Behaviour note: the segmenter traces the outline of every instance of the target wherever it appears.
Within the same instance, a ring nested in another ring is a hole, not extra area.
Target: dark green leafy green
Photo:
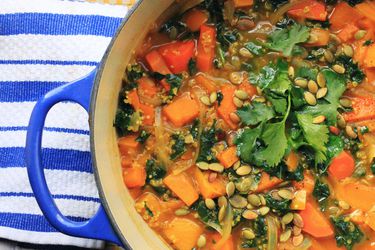
[[[179,74],[169,74],[165,75],[166,82],[170,85],[170,89],[168,95],[169,99],[171,99],[175,96],[176,96],[179,89],[182,83],[182,76]]]
[[[327,149],[327,161],[325,162],[329,163],[331,160],[333,158],[343,151],[344,149],[344,143],[343,139],[339,136],[334,135],[330,133],[328,141],[326,145]]]
[[[352,58],[348,56],[340,55],[342,56],[337,57],[336,62],[337,63],[343,65],[346,70],[345,73],[348,79],[355,82],[360,83],[364,80],[365,76],[365,75],[361,69],[359,68],[358,63],[354,62]]]
[[[272,108],[268,106],[263,103],[259,103],[255,102],[251,105],[246,105],[237,110],[237,113],[240,118],[242,123],[246,125],[255,125],[260,123],[261,122],[265,122],[273,118],[274,116],[274,112]]]
[[[282,162],[275,167],[270,167],[266,165],[261,168],[271,176],[275,176],[276,177],[287,181],[291,181],[293,180],[298,181],[302,181],[304,178],[303,173],[304,169],[300,164],[295,171],[289,171],[285,163],[283,162]]]
[[[374,41],[370,39],[368,40],[367,40],[362,44],[365,46],[369,46],[374,43]]]
[[[320,206],[322,211],[324,211],[327,203],[327,199],[329,198],[330,194],[330,190],[328,184],[325,183],[317,179],[315,183],[313,191],[313,195],[316,199],[318,202]]]
[[[262,246],[267,243],[267,230],[268,230],[265,218],[261,216],[258,216],[251,225],[256,237],[253,239],[249,240],[245,240],[241,245],[242,248],[250,248],[259,250],[262,249]]]
[[[144,207],[146,211],[150,217],[153,217],[154,215],[151,209],[148,207],[147,202],[144,202]]]
[[[170,159],[173,160],[177,159],[178,158],[183,154],[186,152],[186,148],[185,139],[183,135],[178,133],[176,133],[171,136],[172,142]]]
[[[134,112],[135,112],[133,108],[130,104],[124,103],[121,99],[120,102],[119,108],[117,111],[114,123],[114,125],[117,129],[117,130],[120,135],[120,136],[128,134],[128,133],[132,131],[130,130],[132,117],[134,116]]]
[[[203,130],[201,135],[200,142],[200,147],[198,156],[196,161],[198,162],[202,161],[207,162],[211,162],[215,160],[215,156],[213,152],[212,153],[212,148],[217,141],[215,122],[210,128]]]
[[[206,205],[205,204],[204,200],[199,200],[197,204],[196,210],[201,221],[206,224],[206,225],[219,231],[221,230],[221,227],[218,220],[218,210],[217,208],[213,209],[208,209]]]
[[[274,199],[271,194],[269,194],[269,193],[265,195],[265,198],[267,206],[275,213],[281,215],[288,213],[290,210],[290,208],[291,200],[284,199],[278,200]]]
[[[375,163],[373,162],[370,167],[370,169],[373,175],[374,174],[375,176]]]
[[[150,185],[156,192],[160,194],[165,193],[166,189],[167,190],[163,183],[162,179],[164,178],[166,174],[166,170],[164,166],[158,163],[152,158],[147,160],[146,165],[146,183]]]
[[[148,133],[144,130],[143,129],[136,139],[136,141],[142,143],[140,144],[144,144],[149,137],[150,135],[150,133]]]
[[[135,82],[143,76],[144,72],[141,66],[142,65],[136,64],[131,64],[133,65],[129,65],[126,70],[126,77],[128,82]]]
[[[200,119],[199,121],[199,119],[195,119],[193,122],[193,123],[190,130],[190,134],[192,135],[193,139],[197,139],[199,134]]]
[[[335,230],[335,237],[337,245],[337,246],[341,247],[343,246],[347,248],[345,249],[351,250],[355,244],[360,242],[364,235],[357,225],[350,221],[348,217],[340,216],[335,218],[331,218],[331,220],[334,226]]]
[[[197,69],[196,62],[195,60],[191,58],[188,63],[188,70],[190,75],[192,76],[196,74],[197,73]]]
[[[295,23],[290,28],[278,29],[271,33],[269,37],[269,41],[267,45],[269,49],[282,52],[284,56],[291,56],[294,46],[299,43],[306,42],[309,37],[309,28],[305,26]]]
[[[219,107],[221,105],[221,101],[222,101],[224,97],[221,91],[218,91],[217,94],[217,102]]]

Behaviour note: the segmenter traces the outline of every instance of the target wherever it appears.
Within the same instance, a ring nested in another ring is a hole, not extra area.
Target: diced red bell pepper
[[[161,55],[165,61],[170,70],[175,74],[180,73],[183,71],[187,71],[188,69],[188,63],[189,61],[192,57],[194,52],[195,44],[193,40],[189,40],[191,41],[179,42],[175,42],[169,43],[160,47],[158,50]]]
[[[326,6],[322,3],[318,2],[315,0],[312,0],[308,1],[304,1],[299,4],[294,5],[287,13],[292,17],[296,18],[309,19],[314,20],[325,21],[327,17],[327,15]]]
[[[210,71],[213,67],[213,61],[215,57],[216,35],[216,31],[215,27],[206,25],[205,24],[201,26],[200,31],[200,36],[198,42],[197,66],[197,68],[201,71],[205,72]]]

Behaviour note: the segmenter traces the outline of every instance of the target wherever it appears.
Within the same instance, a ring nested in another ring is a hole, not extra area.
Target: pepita
[[[208,170],[209,164],[205,162],[199,162],[195,164],[197,165],[199,169],[204,170]]]
[[[299,234],[301,235],[294,236],[292,239],[292,241],[293,245],[297,247],[297,246],[301,245],[301,242],[302,244],[304,238],[303,234]]]
[[[261,205],[261,202],[259,196],[255,194],[249,194],[247,198],[249,203],[254,206],[256,207]]]
[[[250,240],[255,238],[255,234],[252,229],[248,228],[246,230],[245,228],[242,232],[242,237],[246,239]]]
[[[325,50],[324,55],[325,60],[330,63],[332,63],[334,61],[334,57],[333,53],[329,50]]]
[[[342,129],[346,127],[346,122],[344,118],[341,114],[338,114],[337,117],[337,124],[341,129],[342,127]]]
[[[322,115],[318,116],[313,118],[313,123],[315,124],[319,124],[325,121],[326,117]]]
[[[241,166],[241,162],[240,161],[237,161],[235,164],[234,162],[233,169],[236,170]]]
[[[242,90],[236,90],[234,93],[235,96],[241,100],[245,100],[249,98],[248,93]]]
[[[207,241],[205,236],[204,235],[200,235],[197,241],[197,246],[198,248],[202,248],[206,245],[206,241]]]
[[[308,83],[308,90],[312,93],[314,94],[317,93],[318,89],[318,87],[317,83],[313,80],[309,80]]]
[[[233,97],[233,101],[234,105],[238,108],[241,108],[243,105],[243,101],[237,97]]]
[[[269,213],[270,209],[269,207],[265,206],[260,208],[258,209],[260,210],[258,210],[261,215],[263,216]]]
[[[239,72],[232,72],[231,74],[230,72],[229,79],[233,84],[238,85],[242,83],[243,79],[243,74]]]
[[[346,126],[345,129],[345,131],[347,135],[348,136],[353,139],[356,139],[358,135],[357,134],[354,130],[352,126]]]
[[[338,203],[339,207],[343,209],[343,210],[347,210],[350,209],[350,205],[346,202],[342,200],[341,199]]]
[[[208,198],[206,199],[205,200],[205,204],[208,209],[212,210],[216,207],[215,203],[212,199]]]
[[[303,228],[304,225],[302,217],[297,213],[294,213],[293,216],[293,224],[298,227]]]
[[[261,201],[261,205],[265,206],[266,205],[266,201],[263,195],[259,195],[260,201]]]
[[[210,95],[209,100],[210,98],[210,103],[212,104],[216,102],[217,98],[217,93],[216,92],[212,92]]]
[[[232,112],[229,114],[229,118],[230,118],[232,122],[237,123],[241,122],[240,121],[240,117],[234,112]]]
[[[294,226],[293,229],[293,235],[297,236],[297,235],[301,234],[302,229],[300,227]]]
[[[256,96],[258,97],[254,97],[252,101],[255,102],[263,103],[267,101],[266,100],[265,97],[261,96]]]
[[[281,222],[286,225],[292,222],[294,217],[293,214],[294,213],[288,213],[286,214],[282,217]]]
[[[240,47],[239,53],[242,57],[247,58],[253,58],[253,54],[247,49],[243,47],[241,49]]]
[[[289,200],[293,199],[294,195],[290,190],[286,189],[282,189],[278,191],[278,194],[281,198]]]
[[[291,231],[292,230],[289,229],[285,230],[282,234],[281,232],[280,238],[280,242],[284,242],[288,241],[291,236]]]
[[[312,106],[316,105],[316,101],[317,102],[315,97],[312,93],[305,91],[304,94],[304,98],[307,103],[308,104]]]
[[[295,75],[295,71],[293,66],[289,66],[288,71],[288,75],[290,79],[293,79]]]
[[[235,184],[236,189],[241,193],[248,193],[250,190],[252,185],[252,181],[253,182],[251,178],[241,178],[241,180]]]
[[[328,91],[329,90],[325,87],[324,87],[322,88],[321,88],[317,91],[316,96],[317,99],[321,99],[321,98],[325,97]]]
[[[175,210],[175,215],[178,216],[183,216],[189,214],[190,212],[189,210],[184,208],[180,208],[180,209]]]
[[[227,206],[225,205],[226,206],[221,206],[219,210],[218,217],[219,222],[223,221],[223,220],[225,217]]]
[[[208,106],[212,105],[211,104],[210,100],[208,96],[203,96],[199,98],[201,99],[200,100],[204,105]]]
[[[246,198],[245,198],[240,195],[236,195],[232,196],[229,200],[230,204],[235,208],[245,208],[248,203]]]
[[[324,73],[319,72],[317,76],[317,84],[320,85],[318,86],[322,88],[326,86],[326,80],[323,74]]]
[[[306,88],[307,87],[308,81],[306,79],[302,78],[297,78],[294,80],[294,84],[302,88]]]
[[[243,165],[239,167],[236,171],[237,174],[241,176],[247,175],[251,173],[251,167],[247,165]]]
[[[208,169],[211,170],[215,172],[219,172],[219,173],[223,172],[224,168],[224,166],[219,163],[212,163],[208,165]]]
[[[220,196],[218,199],[218,206],[220,207],[228,205],[227,204],[227,200],[224,196]]]
[[[345,68],[342,66],[338,64],[336,64],[332,66],[332,68],[336,73],[343,74],[345,73]]]
[[[355,34],[354,36],[356,40],[359,40],[363,38],[367,33],[367,31],[365,30],[358,30]]]
[[[347,108],[351,108],[352,106],[352,101],[350,99],[346,98],[341,98],[339,101],[342,106]]]
[[[348,44],[344,44],[343,47],[343,52],[346,56],[351,57],[352,57],[354,53],[353,48],[349,45]]]
[[[242,213],[242,217],[246,218],[244,219],[252,220],[257,218],[258,216],[259,215],[255,212],[251,210],[246,210]]]
[[[341,210],[339,208],[335,206],[332,206],[328,208],[328,210],[329,214],[334,215],[339,214],[337,213]]]
[[[229,182],[226,186],[226,192],[228,196],[229,197],[233,195],[235,191],[235,186],[233,182]]]

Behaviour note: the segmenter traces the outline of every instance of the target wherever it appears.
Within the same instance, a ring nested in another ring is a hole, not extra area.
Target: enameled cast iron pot
[[[183,1],[163,0],[140,0],[128,13],[119,29],[111,42],[99,67],[84,78],[53,90],[40,99],[33,110],[30,120],[26,144],[26,157],[29,179],[37,201],[42,211],[51,224],[58,230],[69,235],[87,238],[99,239],[113,242],[127,249],[144,250],[149,250],[169,249],[168,245],[151,230],[134,208],[134,202],[123,183],[120,157],[116,139],[116,133],[113,123],[117,107],[122,78],[128,63],[156,20],[166,20],[179,11]],[[56,206],[46,183],[42,164],[41,151],[42,132],[46,116],[51,107],[60,101],[73,101],[85,108],[89,115],[90,138],[93,167],[101,200],[101,204],[95,216],[86,222],[74,222],[63,216]]]

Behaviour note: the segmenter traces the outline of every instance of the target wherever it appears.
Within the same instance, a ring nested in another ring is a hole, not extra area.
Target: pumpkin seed
[[[199,169],[204,170],[208,170],[209,168],[209,164],[205,162],[199,162],[195,164],[197,165]]]
[[[294,80],[294,84],[302,88],[306,88],[307,87],[308,81],[306,79],[302,78],[297,78]]]
[[[345,209],[343,210],[347,210],[350,209],[350,205],[346,202],[342,200],[340,200],[338,204],[340,208]]]
[[[242,232],[242,237],[246,239],[250,240],[255,238],[255,235],[252,229],[248,228],[246,230],[245,228]]]
[[[304,225],[302,217],[297,213],[294,213],[293,216],[293,224],[298,227],[302,228]]]
[[[293,235],[297,236],[297,235],[301,234],[302,229],[300,227],[294,226],[293,229]]]
[[[325,97],[328,91],[329,90],[325,87],[324,87],[322,88],[321,88],[317,91],[316,96],[317,99],[321,99],[321,98]]]
[[[330,36],[330,40],[331,40],[337,44],[341,44],[341,39],[336,35],[332,33],[330,33],[329,38]]]
[[[223,221],[223,220],[225,217],[227,206],[225,205],[226,206],[221,206],[219,210],[218,217],[219,222]]]
[[[289,200],[293,199],[294,195],[290,190],[286,189],[282,189],[277,192],[277,193],[281,198]]]
[[[250,174],[251,170],[251,167],[247,165],[243,165],[237,169],[236,172],[238,175],[242,176]]]
[[[210,100],[208,96],[203,96],[199,98],[201,99],[200,100],[204,105],[208,106],[212,105],[211,104]]]
[[[318,89],[318,87],[317,83],[313,80],[309,80],[308,83],[308,90],[312,93],[314,94],[317,93]]]
[[[206,245],[206,241],[207,241],[205,236],[204,235],[200,235],[197,241],[197,246],[198,248],[202,248]]]
[[[250,190],[252,185],[252,181],[253,182],[251,178],[242,178],[240,181],[235,184],[236,189],[241,193],[248,193]]]
[[[241,162],[240,161],[236,161],[238,162],[234,163],[233,168],[234,170],[238,169],[241,165]]]
[[[320,85],[318,86],[322,88],[326,86],[326,80],[323,73],[319,72],[317,76],[317,84]]]
[[[337,117],[337,124],[341,129],[342,127],[342,129],[346,127],[346,122],[342,115],[340,114],[338,114]]]
[[[299,234],[301,235],[294,236],[292,239],[292,241],[293,245],[297,247],[298,246],[302,243],[304,238],[303,234]]]
[[[234,93],[235,96],[241,100],[245,100],[249,98],[249,96],[247,92],[242,90],[236,90]]]
[[[217,98],[217,93],[216,92],[212,92],[210,95],[209,100],[210,98],[210,103],[212,104],[216,102]]]
[[[294,213],[288,213],[286,214],[282,217],[281,222],[286,225],[292,222],[294,217],[293,214]]]
[[[291,231],[292,230],[289,229],[285,230],[282,234],[281,232],[280,238],[280,242],[284,242],[288,241],[291,236]]]
[[[233,196],[229,199],[230,204],[234,207],[237,208],[245,208],[248,203],[246,198],[243,197],[239,195],[235,195]]]
[[[175,210],[175,215],[178,216],[183,216],[189,214],[190,212],[189,210],[184,208],[180,208],[180,209]]]
[[[259,196],[255,194],[249,194],[247,198],[249,203],[254,206],[256,206],[256,207],[261,205],[261,202]]]
[[[205,204],[208,209],[212,210],[216,207],[215,203],[212,199],[208,198],[206,199],[205,200]]]
[[[351,57],[352,57],[354,53],[353,49],[350,45],[344,44],[343,47],[343,52],[346,56]]]
[[[325,60],[330,63],[332,63],[334,61],[334,57],[333,53],[329,50],[325,50],[324,55]]]
[[[237,123],[241,122],[240,121],[240,117],[234,112],[232,112],[229,114],[229,118],[230,118],[232,122]]]
[[[345,73],[345,68],[342,66],[338,64],[336,64],[332,66],[332,68],[336,73],[343,74]]]
[[[288,70],[288,74],[289,78],[293,79],[295,75],[295,71],[293,66],[289,66]]]
[[[339,208],[335,206],[332,206],[328,208],[328,210],[329,214],[334,215],[336,215],[339,211],[340,209]]]
[[[256,87],[257,93],[258,95],[262,95],[263,91],[259,86]]]
[[[224,168],[224,166],[219,163],[212,163],[210,164],[209,164],[208,168],[213,171],[217,172],[221,172],[219,173],[223,172]]]
[[[356,134],[352,126],[346,126],[345,129],[346,134],[351,138],[354,139],[358,138],[357,137],[357,132]]]
[[[356,40],[359,40],[363,38],[367,33],[367,31],[365,30],[358,30],[355,34],[354,36]]]
[[[307,103],[312,106],[316,105],[316,99],[314,95],[312,93],[305,91],[304,94],[304,98]]]
[[[258,216],[259,215],[255,212],[251,210],[247,210],[249,209],[245,210],[242,214],[242,217],[246,218],[244,219],[252,220],[257,218]]]
[[[243,80],[243,76],[242,73],[238,72],[232,72],[231,74],[230,72],[229,79],[233,84],[237,85],[241,84]]]
[[[264,216],[265,215],[269,213],[270,209],[269,207],[265,206],[260,208],[258,209],[260,210],[258,210],[260,214]]]
[[[220,196],[218,199],[218,203],[219,207],[226,206],[227,204],[227,200],[224,196]]]
[[[263,195],[259,195],[260,201],[261,201],[261,205],[264,205],[262,206],[266,205],[266,201]]]
[[[233,182],[229,182],[226,186],[226,192],[228,196],[229,197],[233,195],[235,191],[235,186]]]
[[[189,134],[184,137],[184,141],[187,145],[188,144],[194,143],[194,139],[192,135],[190,134]]]
[[[313,123],[315,124],[319,124],[325,121],[326,117],[322,115],[318,116],[313,118]]]
[[[265,97],[261,96],[258,96],[252,99],[254,100],[251,101],[256,102],[262,103],[266,102],[266,101]]]
[[[352,106],[352,101],[350,99],[346,98],[341,98],[339,101],[342,106],[347,108],[351,108]]]
[[[241,108],[243,105],[243,101],[241,100],[237,97],[233,97],[233,102],[237,108]]]
[[[253,208],[255,207],[250,204],[249,204],[245,207],[250,210],[255,209]]]
[[[253,58],[253,54],[247,49],[243,47],[244,48],[240,48],[239,53],[242,57],[247,58]]]

